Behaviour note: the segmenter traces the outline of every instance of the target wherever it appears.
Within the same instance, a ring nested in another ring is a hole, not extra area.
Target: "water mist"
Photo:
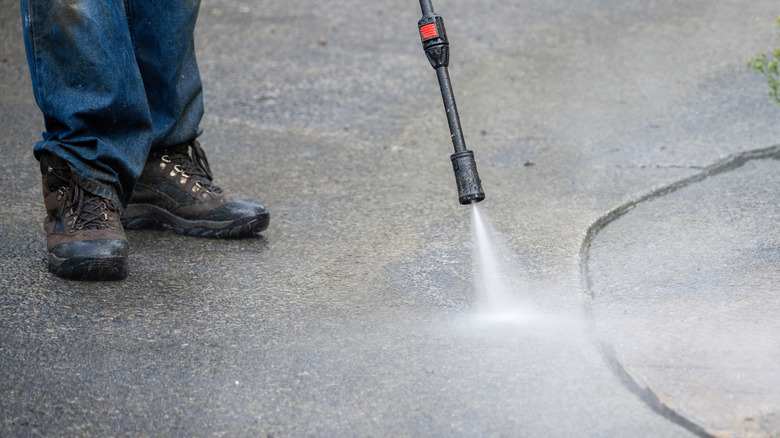
[[[497,236],[478,204],[474,203],[472,207],[472,233],[474,240],[475,307],[477,311],[477,316],[480,320],[521,322],[530,319],[534,314],[527,299],[527,286],[521,276],[522,269],[519,262],[507,249]]]

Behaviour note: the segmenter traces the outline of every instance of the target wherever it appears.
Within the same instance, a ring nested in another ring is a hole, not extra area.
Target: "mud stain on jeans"
[[[82,25],[84,18],[84,12],[85,6],[83,0],[61,0],[54,3],[50,16],[50,23],[58,28],[57,32],[61,37],[66,39],[69,44],[74,43],[74,39],[72,34],[71,29],[77,28]]]

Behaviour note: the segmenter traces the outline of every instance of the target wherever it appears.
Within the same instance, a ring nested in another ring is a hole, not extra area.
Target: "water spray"
[[[449,44],[442,18],[434,12],[430,0],[420,0],[423,16],[418,23],[419,30],[424,50],[428,59],[435,70],[436,70],[455,152],[451,157],[457,185],[460,204],[465,205],[482,201],[485,197],[477,170],[473,152],[466,148],[465,142],[456,105],[448,70],[449,60]]]

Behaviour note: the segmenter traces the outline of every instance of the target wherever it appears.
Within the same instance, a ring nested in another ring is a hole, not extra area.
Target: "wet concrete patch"
[[[583,274],[592,299],[591,307],[596,331],[605,353],[628,384],[656,409],[694,431],[707,435],[773,437],[780,435],[780,323],[776,317],[780,311],[780,235],[778,225],[780,210],[775,197],[780,178],[777,150],[770,148],[759,154],[737,156],[709,168],[701,174],[614,211],[592,229],[583,251]]]

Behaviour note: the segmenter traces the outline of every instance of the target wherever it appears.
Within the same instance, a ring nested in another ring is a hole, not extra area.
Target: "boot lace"
[[[191,143],[182,145],[168,149],[161,159],[165,162],[170,162],[174,164],[174,170],[182,175],[183,178],[194,177],[199,188],[217,194],[222,192],[221,188],[213,184],[213,175],[208,162],[205,152],[196,140]]]
[[[60,213],[63,217],[67,211],[67,216],[72,218],[66,225],[70,226],[70,231],[83,230],[92,230],[101,229],[106,226],[109,219],[107,211],[118,212],[116,204],[111,200],[94,195],[86,191],[72,178],[65,177],[62,173],[70,170],[66,168],[56,168],[50,167],[50,172],[61,182],[51,189],[56,189],[58,193],[58,200],[65,200],[60,209]]]

